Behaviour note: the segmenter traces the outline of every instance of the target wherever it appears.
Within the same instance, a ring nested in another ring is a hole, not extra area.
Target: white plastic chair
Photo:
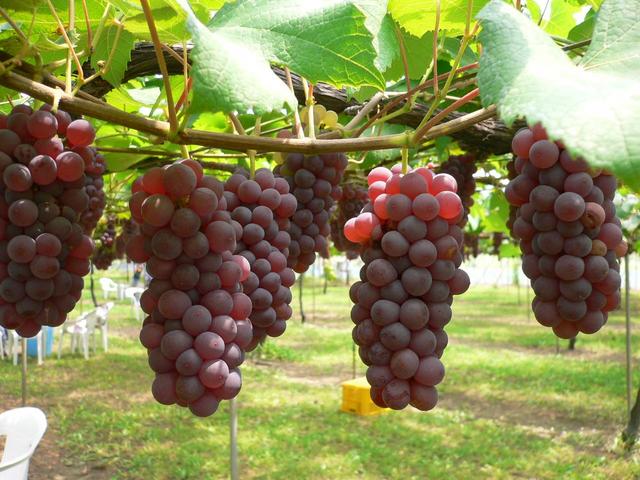
[[[134,311],[137,321],[141,321],[141,313],[140,298],[143,292],[144,292],[144,288],[138,287],[129,287],[125,289],[124,297],[131,300],[132,308]]]
[[[108,350],[108,315],[110,311],[114,306],[114,302],[107,302],[105,305],[99,306],[96,310],[97,321],[96,324],[96,328],[100,330],[103,348],[106,353]],[[94,333],[93,344],[94,352],[96,351],[95,344],[95,335]]]
[[[58,350],[58,358],[61,358],[64,336],[68,333],[71,337],[71,352],[74,354],[81,341],[85,360],[89,358],[89,338],[95,329],[97,321],[96,311],[94,310],[81,315],[73,322],[62,326],[60,334],[60,338]]]
[[[7,346],[8,354],[12,357],[14,365],[18,365],[18,356],[22,354],[21,341],[21,337],[13,330],[9,332],[8,344]],[[43,333],[42,330],[35,336],[37,344],[37,364],[41,366],[44,362],[44,347],[45,349]]]
[[[30,460],[47,428],[47,420],[45,414],[39,409],[31,407],[24,407],[6,411],[0,414],[0,435],[7,435],[3,454],[0,460],[0,480],[27,480]]]
[[[118,285],[112,279],[108,278],[100,278],[99,280],[103,293],[104,299],[108,299],[111,292],[115,293],[118,299],[119,289]]]

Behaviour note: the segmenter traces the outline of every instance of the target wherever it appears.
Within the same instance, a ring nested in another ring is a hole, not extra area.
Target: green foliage
[[[192,111],[198,112],[214,108],[225,112],[250,110],[259,115],[285,107],[291,109],[296,107],[295,98],[269,68],[269,62],[286,65],[313,82],[324,81],[338,86],[345,85],[359,86],[364,85],[383,86],[382,77],[373,65],[377,56],[372,44],[372,36],[365,26],[365,16],[353,3],[344,1],[317,4],[296,0],[249,0],[225,5],[214,17],[207,29],[191,14],[188,24],[196,47],[193,52],[194,67],[192,73],[194,80],[194,93]]]
[[[122,80],[131,56],[131,51],[134,45],[134,37],[129,31],[121,30],[121,28],[112,23],[105,27],[94,47],[94,51],[91,57],[91,65],[94,70],[100,70],[99,63],[111,61],[108,70],[101,76],[114,86],[119,86]]]
[[[593,40],[582,61],[576,66],[549,37],[509,5],[497,0],[493,0],[478,15],[483,24],[480,40],[484,47],[478,80],[484,106],[497,103],[500,116],[510,126],[518,117],[525,117],[530,124],[542,122],[552,139],[561,139],[572,154],[584,158],[593,165],[613,170],[636,191],[640,191],[640,177],[637,173],[640,166],[640,92],[637,81],[640,70],[640,51],[637,47],[640,42],[640,11],[628,0],[608,0],[600,10]]]
[[[389,10],[393,17],[404,29],[415,36],[420,37],[435,27],[436,9],[436,1],[426,2],[422,0],[389,0]],[[468,0],[448,0],[441,3],[440,28],[446,30],[453,36],[464,32],[466,23]],[[475,16],[488,0],[477,0],[472,3],[471,19]]]

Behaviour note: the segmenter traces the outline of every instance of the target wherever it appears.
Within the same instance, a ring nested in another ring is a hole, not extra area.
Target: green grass
[[[244,387],[239,397],[239,442],[241,478],[275,479],[396,478],[506,479],[511,478],[572,479],[639,478],[640,469],[634,457],[623,455],[613,446],[626,418],[623,317],[618,311],[599,335],[578,338],[577,351],[569,354],[563,341],[558,355],[554,336],[527,314],[523,289],[520,304],[515,288],[475,288],[454,302],[454,319],[447,329],[451,340],[443,358],[447,371],[437,409],[423,414],[412,409],[364,418],[340,412],[340,382],[352,377],[351,306],[345,286],[331,285],[326,293],[306,282],[304,297],[306,324],[295,314],[286,333],[250,356],[242,367]],[[226,403],[209,419],[194,418],[187,410],[155,404],[149,392],[152,375],[146,364],[146,354],[136,339],[139,326],[126,302],[120,302],[112,312],[109,354],[100,351],[88,361],[69,354],[67,344],[62,360],[47,360],[42,368],[30,363],[29,401],[46,409],[56,445],[66,455],[102,474],[99,478],[146,479],[184,479],[223,478],[228,475],[228,407]],[[0,362],[0,397],[15,406],[20,396],[20,371],[8,362]],[[365,369],[358,360],[355,371],[361,376]],[[637,312],[640,298],[633,296],[633,309]],[[295,291],[293,309],[298,312],[298,297]]]

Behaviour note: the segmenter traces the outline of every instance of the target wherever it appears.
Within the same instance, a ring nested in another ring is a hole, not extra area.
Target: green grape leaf
[[[419,79],[426,73],[427,69],[432,62],[433,46],[433,32],[429,31],[419,38],[404,31],[401,31],[406,53],[410,79]],[[404,77],[404,68],[401,57],[398,55],[395,59],[391,67],[385,73],[386,80],[396,80]]]
[[[344,85],[358,86],[369,85],[384,88],[384,80],[373,64],[377,56],[372,44],[372,36],[366,26],[366,17],[353,2],[346,0],[327,0],[323,2],[310,2],[303,0],[248,0],[225,5],[215,16],[208,26],[217,34],[222,36],[226,42],[236,42],[260,52],[267,61],[286,65],[313,83],[321,81],[340,87]]]
[[[399,55],[398,42],[394,30],[395,26],[393,21],[387,13],[387,1],[373,0],[355,0],[355,3],[365,15],[365,25],[373,37],[373,43],[377,56],[374,62],[376,68],[380,71],[384,71],[389,68],[394,59]]]
[[[224,4],[206,28],[191,14],[188,23],[194,43],[192,76],[194,80],[192,111],[197,112],[214,109],[228,111],[251,111],[258,115],[282,108],[296,108],[296,100],[283,82],[271,72],[270,63],[286,65],[313,83],[323,81],[339,87],[344,85],[385,87],[383,78],[374,65],[377,55],[372,43],[372,35],[366,27],[364,14],[351,2],[343,0],[330,0],[319,4],[300,0],[248,0],[241,2]]]
[[[98,41],[94,47],[94,51],[91,57],[91,64],[95,71],[100,69],[98,62],[107,62],[113,50],[113,55],[107,72],[101,76],[115,87],[119,86],[126,70],[129,61],[131,57],[131,51],[134,46],[134,38],[132,34],[125,30],[121,30],[118,34],[119,27],[111,23],[105,27]]]
[[[593,166],[610,169],[636,191],[640,191],[640,107],[640,86],[637,80],[640,74],[640,12],[631,0],[606,0],[599,12],[592,43],[578,66],[540,29],[509,5],[499,0],[493,0],[477,15],[483,25],[479,40],[483,45],[478,81],[483,105],[496,104],[501,118],[510,126],[517,118],[526,118],[530,124],[541,122],[553,140],[562,140],[572,155],[585,158]]]
[[[503,192],[501,189],[494,189],[486,201],[486,214],[483,220],[485,227],[485,231],[492,232],[496,232],[509,233],[506,224],[509,217],[509,205]]]
[[[589,10],[586,15],[584,21],[573,27],[569,33],[567,38],[572,41],[577,42],[589,39],[592,37],[594,26],[595,26],[596,14],[593,10]]]
[[[580,64],[581,68],[596,70],[600,72],[615,73],[625,78],[637,81],[640,76],[640,18],[640,11],[636,2],[632,0],[609,0],[602,5],[598,15],[591,43]]]
[[[255,49],[242,43],[225,38],[224,34],[209,30],[195,18],[190,17],[189,26],[195,46],[191,53],[192,66],[193,94],[189,109],[191,113],[195,113],[215,110],[227,113],[235,111],[244,112],[249,110],[258,115],[285,108],[294,109],[297,104],[296,98],[282,81],[273,73],[267,60]]]
[[[514,243],[502,243],[499,248],[499,258],[518,258],[522,256],[520,249],[518,245]]]
[[[576,26],[576,22],[574,15],[580,11],[582,7],[578,4],[572,4],[564,0],[551,0],[551,4],[550,6],[551,12],[548,20],[543,20],[541,25],[544,30],[551,35],[556,35],[562,37],[567,37],[571,29]]]
[[[436,12],[436,2],[421,0],[390,0],[388,8],[394,19],[407,31],[416,37],[420,37],[428,31],[433,31],[435,26]],[[466,24],[468,0],[448,0],[441,3],[440,16],[440,29],[445,30],[451,35],[463,34]],[[472,19],[489,0],[474,0],[472,6]]]

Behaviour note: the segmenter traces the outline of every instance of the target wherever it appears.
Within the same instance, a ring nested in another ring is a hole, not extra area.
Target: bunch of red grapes
[[[465,292],[469,286],[469,277],[460,267],[462,260],[462,231],[458,225],[463,213],[463,207],[454,178],[447,174],[435,174],[429,168],[418,168],[403,175],[400,166],[390,169],[376,167],[368,175],[369,201],[360,214],[345,224],[344,233],[351,241],[363,244],[361,280],[351,287],[350,296],[355,305],[350,315],[354,323],[353,338],[358,345],[361,359],[368,366],[367,378],[371,386],[371,397],[378,406],[401,409],[410,404],[421,410],[430,410],[436,405],[438,397],[435,386],[442,381],[445,371],[440,359],[448,341],[444,328],[452,318],[452,296]]]
[[[104,230],[96,232],[99,236],[91,260],[95,267],[100,270],[107,270],[111,265],[115,257],[114,250],[116,234],[116,218],[109,218],[104,226]]]
[[[538,125],[518,131],[513,139],[512,147],[516,156],[515,169],[518,174],[507,186],[505,194],[511,204],[518,207],[516,219],[513,224],[513,234],[520,239],[523,271],[531,281],[536,296],[531,304],[538,322],[552,329],[559,338],[572,338],[579,332],[590,334],[597,332],[607,321],[608,312],[618,307],[620,300],[620,279],[618,257],[624,255],[627,249],[613,202],[617,184],[615,177],[603,171],[590,169],[582,159],[573,159],[561,143],[550,141],[542,127]]]
[[[470,208],[474,205],[473,195],[476,189],[476,184],[474,175],[477,170],[476,163],[476,156],[469,154],[465,155],[450,155],[446,161],[437,168],[437,173],[446,173],[450,175],[455,179],[458,186],[457,194],[461,197],[464,209],[464,213],[458,224],[462,228],[466,225]]]
[[[518,207],[509,202],[509,216],[506,225],[509,231],[511,237],[516,238],[513,232],[513,225],[517,217],[517,213]],[[506,166],[507,170],[507,177],[510,182],[516,178],[518,174],[515,167],[515,159],[518,158],[514,156],[511,160],[508,161]]]
[[[138,263],[146,262],[147,273],[153,278],[139,300],[146,315],[140,335],[140,341],[148,350],[149,365],[156,374],[152,387],[152,394],[158,402],[168,405],[175,404],[189,408],[196,416],[209,416],[216,411],[221,400],[234,398],[241,389],[241,375],[238,367],[244,362],[244,351],[252,339],[252,326],[248,318],[252,309],[251,299],[242,292],[242,283],[250,274],[249,264],[243,256],[233,255],[242,232],[231,222],[221,182],[204,174],[200,164],[192,160],[181,160],[163,168],[151,168],[133,184],[130,202],[131,215],[140,224],[141,234],[131,237],[126,248],[128,257]]]
[[[245,258],[251,270],[242,283],[243,292],[250,297],[253,309],[249,318],[253,327],[253,337],[246,349],[251,352],[267,336],[276,337],[282,335],[286,328],[286,321],[292,316],[292,310],[289,305],[292,299],[290,288],[295,282],[295,272],[287,266],[287,257],[291,240],[289,233],[291,227],[290,219],[296,211],[298,205],[295,196],[289,192],[289,184],[282,178],[276,178],[269,169],[257,169],[253,178],[249,178],[248,172],[239,170],[226,181],[224,197],[232,219],[241,233],[234,253]]]
[[[139,227],[137,223],[132,218],[128,218],[121,221],[120,226],[120,233],[116,234],[115,241],[115,258],[124,258],[126,251],[126,245],[132,236],[139,234]]]
[[[9,116],[0,115],[0,172],[2,176],[0,204],[0,296],[2,300],[0,308],[0,325],[15,330],[23,337],[31,337],[38,333],[42,326],[60,326],[81,296],[85,276],[90,270],[89,258],[93,250],[93,242],[83,231],[80,218],[89,206],[89,198],[87,194],[85,172],[94,168],[95,156],[89,146],[95,138],[95,131],[88,121],[81,119],[73,121],[68,113],[60,110],[54,113],[48,105],[34,112],[28,105],[21,105],[14,108]]]
[[[289,153],[283,163],[274,169],[275,176],[284,178],[289,185],[291,192],[297,200],[297,210],[293,216],[289,231],[291,239],[287,258],[289,267],[299,273],[303,273],[314,263],[317,252],[326,259],[329,255],[328,246],[328,237],[330,233],[329,218],[329,212],[335,200],[340,199],[341,191],[339,185],[348,162],[346,156],[341,153],[336,153],[306,156],[298,153]]]
[[[81,154],[85,160],[90,159],[94,160],[88,163],[85,169],[85,187],[89,200],[89,208],[81,215],[81,223],[86,234],[91,235],[102,216],[106,205],[106,195],[104,191],[104,182],[102,177],[106,169],[104,157],[92,148],[86,148]]]
[[[344,236],[343,227],[348,220],[357,216],[365,205],[368,199],[368,192],[366,188],[356,183],[349,183],[342,186],[342,195],[335,205],[330,219],[331,235],[331,239],[337,250],[345,253],[349,260],[357,258],[361,251],[361,245],[350,241]]]

